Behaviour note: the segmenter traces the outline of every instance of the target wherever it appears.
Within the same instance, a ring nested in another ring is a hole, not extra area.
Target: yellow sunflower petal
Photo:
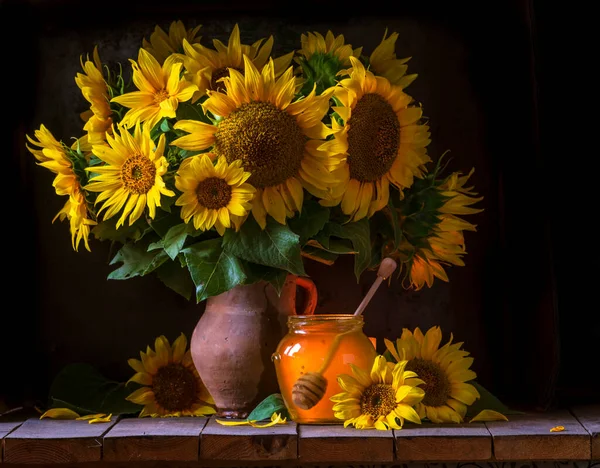
[[[80,415],[74,411],[68,408],[53,408],[46,411],[41,415],[39,419],[49,418],[54,419],[58,419],[67,420],[76,419],[80,417]]]
[[[476,416],[472,418],[469,422],[484,421],[508,421],[508,419],[505,415],[494,410],[488,410],[483,410],[479,412]]]

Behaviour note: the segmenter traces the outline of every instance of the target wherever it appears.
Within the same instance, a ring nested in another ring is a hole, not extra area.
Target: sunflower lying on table
[[[461,423],[465,421],[467,410],[481,395],[472,383],[477,376],[470,368],[473,362],[468,352],[461,349],[462,342],[452,344],[453,338],[440,348],[441,332],[440,327],[431,327],[424,336],[419,327],[413,332],[406,329],[395,344],[386,338],[386,347],[392,361],[388,363],[383,354],[377,357],[370,372],[351,365],[353,376],[343,374],[338,377],[338,382],[344,392],[331,397],[336,418],[344,420],[344,427],[351,425],[358,429],[402,429],[405,420],[419,425],[425,419],[433,423]],[[505,415],[495,410],[485,409],[469,419],[469,422],[507,420]]]

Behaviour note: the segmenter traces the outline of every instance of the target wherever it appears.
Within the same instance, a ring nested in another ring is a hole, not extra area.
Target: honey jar
[[[287,317],[288,333],[280,342],[272,357],[275,367],[280,391],[292,419],[297,423],[310,424],[334,424],[343,422],[335,417],[332,408],[334,403],[330,401],[330,397],[342,391],[336,379],[339,374],[352,374],[350,364],[353,364],[369,372],[377,354],[372,342],[363,332],[364,321],[362,315],[357,316],[342,314],[318,314],[316,315],[294,315]],[[321,375],[327,380],[326,390],[322,399],[312,408],[304,410],[294,405],[292,398],[292,388],[298,379],[307,372],[318,372],[331,349],[330,363]]]

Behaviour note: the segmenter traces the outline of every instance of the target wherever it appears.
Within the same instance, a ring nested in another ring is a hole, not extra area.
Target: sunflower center
[[[262,188],[279,184],[298,173],[303,156],[306,138],[293,116],[269,102],[254,101],[242,105],[236,109],[226,118],[219,123],[218,130],[215,135],[215,147],[214,152],[225,157],[229,163],[241,158],[244,169],[252,174],[248,182],[258,188]]]
[[[391,105],[379,95],[371,93],[363,96],[356,104],[348,121],[348,161],[351,178],[364,182],[372,182],[378,180],[389,171],[398,153],[400,138],[400,126],[398,118]]]
[[[231,199],[232,190],[225,180],[215,177],[211,177],[200,181],[196,189],[197,198],[200,204],[209,209],[219,209],[226,206]]]
[[[147,194],[154,185],[156,173],[156,168],[152,162],[147,158],[139,154],[131,156],[123,163],[121,170],[121,179],[124,186],[128,191],[138,194]]]
[[[421,387],[426,392],[422,403],[427,406],[440,406],[445,405],[450,395],[451,387],[450,382],[446,374],[440,366],[434,362],[418,358],[410,360],[407,364],[406,369],[417,373],[418,378],[422,379],[426,383]]]
[[[152,387],[156,401],[160,406],[169,411],[183,411],[191,408],[197,397],[197,380],[192,370],[180,364],[171,363],[159,369],[153,378],[153,385]]]
[[[238,71],[242,72],[242,70],[238,68],[232,67],[224,67],[216,69],[212,72],[212,76],[210,86],[210,90],[220,91],[224,91],[225,89],[223,82],[219,82],[218,80],[224,77],[229,77],[229,68],[233,68]]]
[[[163,88],[154,93],[154,102],[158,104],[169,98],[169,95],[165,88]]]
[[[376,418],[380,416],[386,416],[392,412],[397,406],[394,389],[391,385],[381,384],[375,384],[365,389],[360,399],[361,411],[362,414],[368,414]]]

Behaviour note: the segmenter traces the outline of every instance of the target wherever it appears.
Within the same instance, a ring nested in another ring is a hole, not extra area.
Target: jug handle
[[[317,304],[318,295],[316,286],[312,280],[306,277],[296,277],[295,281],[297,286],[303,288],[306,293],[306,298],[304,307],[304,311],[300,315],[310,315],[314,314]]]

